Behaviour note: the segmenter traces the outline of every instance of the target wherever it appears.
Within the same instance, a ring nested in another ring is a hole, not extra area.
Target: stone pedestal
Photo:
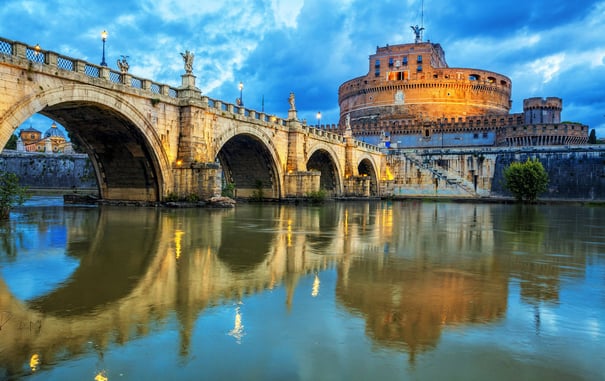
[[[192,74],[188,73],[182,75],[182,86],[178,90],[178,97],[180,98],[201,97],[201,90],[195,86],[195,81],[196,77]]]

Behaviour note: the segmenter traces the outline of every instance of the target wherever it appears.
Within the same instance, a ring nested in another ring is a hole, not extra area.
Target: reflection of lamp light
[[[317,116],[316,114],[317,120],[317,128],[321,127],[320,126],[321,114],[321,112],[317,112]]]
[[[240,310],[240,306],[238,305],[236,308],[236,312],[234,324],[234,327],[228,334],[236,339],[236,341],[239,345],[241,342],[241,340],[244,335],[244,327],[242,321],[242,315]],[[241,302],[237,303],[241,304]]]
[[[184,235],[184,231],[180,230],[176,230],[174,239],[175,241],[175,255],[176,259],[179,259],[181,254],[181,246],[182,236]]]
[[[105,374],[105,371],[101,371],[95,376],[94,380],[97,381],[108,381],[108,379]]]
[[[40,362],[40,359],[38,354],[33,354],[31,358],[30,359],[29,365],[32,372],[36,372],[38,370]]]
[[[317,274],[315,274],[315,277],[313,282],[311,296],[313,297],[317,297],[319,293],[320,285],[320,280]]]

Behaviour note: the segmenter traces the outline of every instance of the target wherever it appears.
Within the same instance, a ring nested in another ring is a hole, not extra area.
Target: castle
[[[422,41],[422,27],[412,26],[416,38],[414,43],[377,47],[376,53],[369,56],[369,69],[366,75],[348,81],[339,86],[338,97],[340,111],[339,132],[344,133],[348,128],[355,137],[368,143],[393,148],[437,148],[442,147],[572,145],[588,143],[589,126],[570,122],[561,122],[562,99],[554,97],[525,99],[523,103],[523,113],[510,114],[512,81],[504,75],[489,71],[465,68],[452,68],[447,65],[444,51],[439,44]]]

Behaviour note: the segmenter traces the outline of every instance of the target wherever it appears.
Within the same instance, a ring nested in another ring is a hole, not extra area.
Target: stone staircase
[[[427,160],[422,160],[417,154],[409,152],[404,152],[403,155],[406,159],[413,163],[422,171],[427,171],[432,174],[433,177],[445,182],[450,185],[459,188],[461,196],[463,196],[475,198],[482,197],[475,189],[473,183],[453,172],[446,169]]]

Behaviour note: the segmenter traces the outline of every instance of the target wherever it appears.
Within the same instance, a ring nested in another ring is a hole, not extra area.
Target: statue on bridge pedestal
[[[194,54],[188,50],[186,50],[185,53],[180,53],[184,60],[184,67],[187,74],[191,74],[193,70],[193,66]]]
[[[129,63],[127,62],[128,56],[121,55],[121,59],[118,59],[117,61],[117,65],[122,73],[127,73],[129,69]]]
[[[295,105],[295,97],[294,92],[290,92],[289,96],[288,101],[290,105],[290,110],[296,110]]]

